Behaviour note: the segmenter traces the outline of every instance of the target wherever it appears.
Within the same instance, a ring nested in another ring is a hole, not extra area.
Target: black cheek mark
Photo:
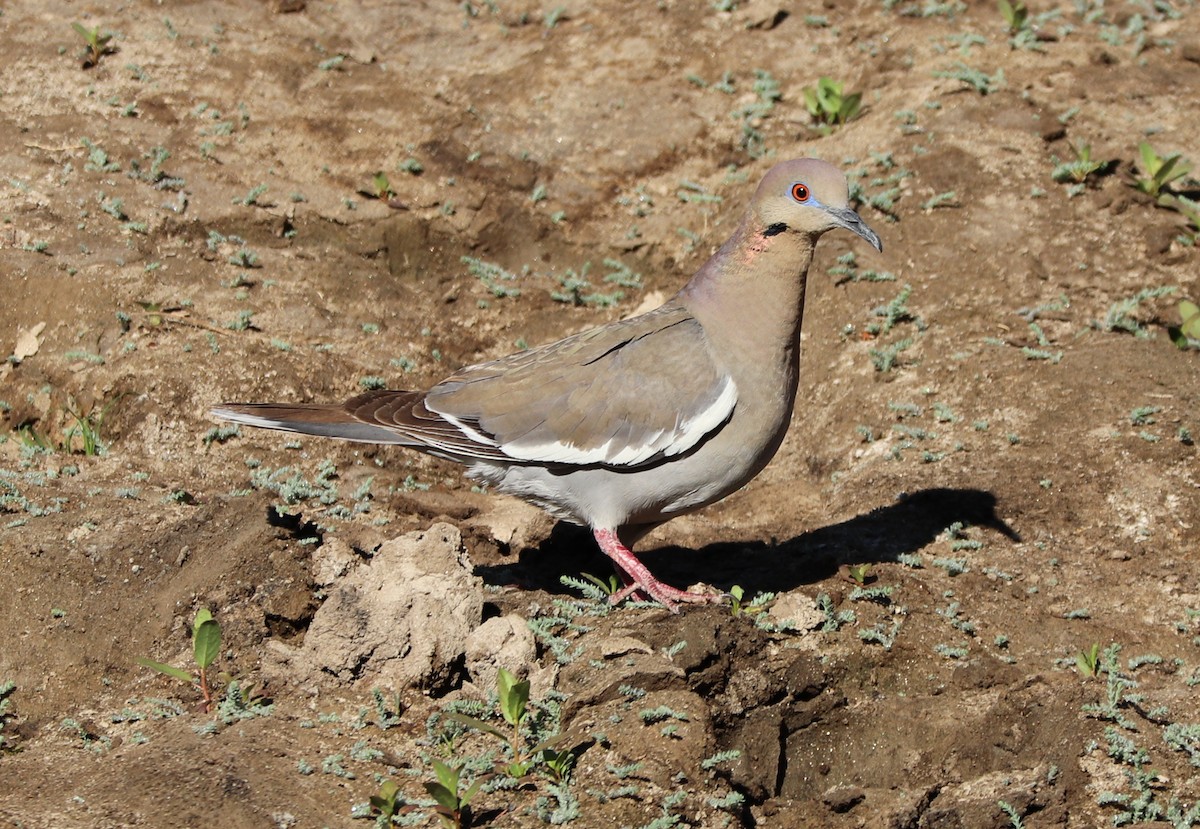
[[[772,224],[766,228],[763,235],[767,237],[778,235],[788,230],[787,224],[782,222],[778,222]]]

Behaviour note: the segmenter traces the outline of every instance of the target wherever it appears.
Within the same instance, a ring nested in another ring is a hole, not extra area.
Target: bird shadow
[[[990,492],[974,489],[934,488],[903,495],[896,502],[831,525],[808,531],[787,540],[717,542],[695,550],[675,545],[639,551],[638,556],[660,580],[680,587],[702,581],[725,590],[737,583],[747,592],[781,592],[828,578],[843,564],[889,562],[922,549],[955,523],[992,529],[1015,543],[1021,537],[996,514],[997,498]],[[476,571],[488,584],[518,584],[525,589],[541,589],[553,594],[571,593],[559,582],[562,574],[588,572],[606,579],[613,569],[586,529],[560,522],[537,547],[520,550],[517,563],[478,567]]]

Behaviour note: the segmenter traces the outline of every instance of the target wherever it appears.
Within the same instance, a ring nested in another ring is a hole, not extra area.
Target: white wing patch
[[[589,448],[583,448],[559,441],[524,442],[520,440],[497,446],[505,455],[520,461],[579,465],[600,464],[616,466],[631,466],[641,464],[657,456],[669,457],[686,452],[728,419],[737,402],[737,390],[733,379],[726,377],[717,398],[702,410],[680,419],[673,431],[660,430],[647,434],[637,443],[624,443],[613,437],[600,445]],[[474,440],[479,440],[479,433],[454,423]]]
[[[496,440],[467,425],[463,421],[456,417],[438,409],[430,404],[426,399],[426,407],[438,415],[463,433],[471,441],[481,445],[495,447],[498,445]]]

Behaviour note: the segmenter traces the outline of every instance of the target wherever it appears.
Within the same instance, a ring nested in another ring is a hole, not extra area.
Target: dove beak
[[[849,208],[827,208],[827,212],[833,219],[836,226],[849,230],[864,239],[882,253],[882,243],[879,237],[862,219],[855,211]]]

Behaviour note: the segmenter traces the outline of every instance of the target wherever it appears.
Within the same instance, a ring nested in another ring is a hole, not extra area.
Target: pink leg
[[[594,536],[601,550],[612,559],[618,571],[624,578],[626,586],[611,597],[609,602],[616,604],[633,595],[641,593],[660,603],[673,613],[678,613],[677,602],[704,603],[716,603],[721,600],[719,596],[707,596],[677,589],[658,581],[641,561],[619,539],[615,531],[607,529],[594,529]]]

